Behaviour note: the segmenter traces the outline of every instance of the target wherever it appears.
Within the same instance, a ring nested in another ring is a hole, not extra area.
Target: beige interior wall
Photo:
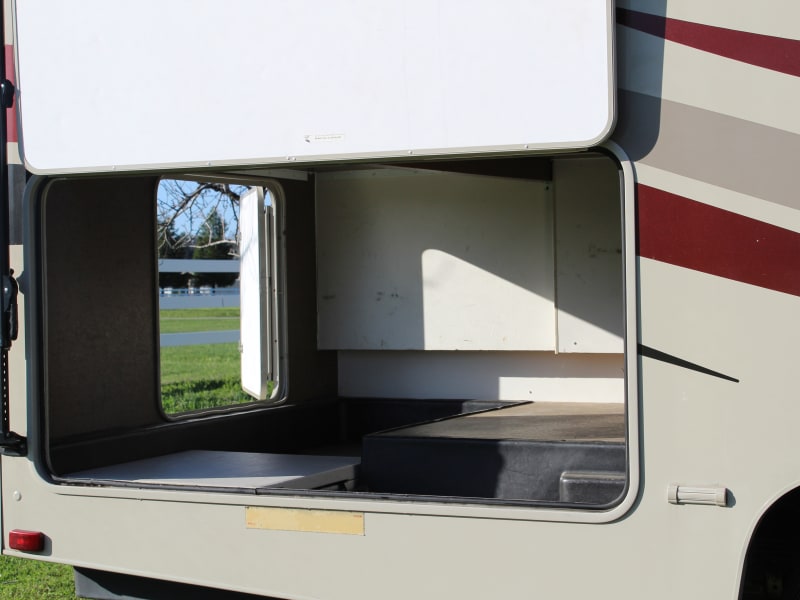
[[[320,176],[317,183],[317,265],[320,348],[339,350],[339,393],[346,396],[621,402],[624,398],[621,212],[618,170],[613,160],[597,156],[553,160],[553,182],[392,169],[355,171]]]

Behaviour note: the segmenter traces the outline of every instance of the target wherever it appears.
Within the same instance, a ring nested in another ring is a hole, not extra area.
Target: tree
[[[190,258],[189,249],[182,246],[180,241],[185,235],[176,231],[175,224],[165,225],[160,219],[157,226],[158,240],[158,257],[161,259],[179,259]],[[160,272],[158,276],[160,288],[169,287],[187,287],[188,274],[184,273],[162,273]]]
[[[157,199],[159,254],[189,248],[193,250],[208,245],[217,245],[227,241],[229,250],[233,250],[234,255],[225,255],[225,259],[235,255],[239,224],[239,202],[241,194],[248,188],[244,186],[213,182],[202,182],[173,179],[165,179],[160,182]],[[220,237],[209,240],[208,236],[202,236],[202,230],[206,223],[212,218],[219,218],[223,226],[215,233]]]
[[[160,182],[157,197],[158,254],[160,258],[199,258],[230,259],[238,256],[239,200],[246,187],[216,182],[204,182],[174,179],[165,179]],[[159,275],[159,286],[187,287],[191,277],[193,285],[214,285],[223,286],[232,284],[236,278],[235,274],[164,274]]]
[[[235,256],[237,248],[236,243],[226,239],[225,232],[226,228],[224,221],[218,212],[214,210],[200,227],[194,237],[194,249],[192,259],[229,259]],[[194,273],[193,277],[198,285],[229,286],[237,279],[237,274],[225,273],[221,274],[213,273]]]

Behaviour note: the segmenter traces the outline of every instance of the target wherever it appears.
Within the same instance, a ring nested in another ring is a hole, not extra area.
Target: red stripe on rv
[[[16,101],[15,106],[7,110],[6,119],[7,117],[7,140],[10,144],[18,142],[18,137],[16,113]],[[15,68],[14,59],[14,50],[12,45],[5,45],[5,61],[6,77],[10,82],[16,86]]]
[[[645,185],[639,184],[637,188],[638,230],[638,254],[643,257],[777,291],[800,296],[800,233],[795,232]]]
[[[680,44],[749,64],[795,76],[800,76],[800,41],[695,23],[622,8],[617,8],[617,21],[621,24]]]

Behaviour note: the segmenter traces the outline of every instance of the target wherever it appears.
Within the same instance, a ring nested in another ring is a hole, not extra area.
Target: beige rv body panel
[[[659,191],[653,203],[678,198],[800,235],[800,197],[797,193],[797,162],[800,152],[800,77],[671,40],[676,21],[800,42],[800,6],[787,0],[772,3],[621,0],[617,5],[616,51],[619,104],[616,128],[607,146],[623,166],[626,261],[626,358],[614,362],[603,354],[623,337],[598,337],[599,356],[578,355],[604,372],[621,365],[628,375],[609,384],[608,397],[627,403],[628,490],[619,504],[604,510],[391,497],[362,499],[355,496],[255,495],[171,489],[68,485],[50,482],[28,458],[2,457],[2,514],[4,554],[31,557],[6,547],[9,529],[44,531],[47,549],[34,558],[89,568],[291,599],[520,598],[738,598],[748,545],[759,520],[776,500],[800,485],[797,382],[800,294],[678,264],[634,250],[652,231],[634,227],[643,186]],[[384,386],[402,386],[406,398],[448,394],[426,379],[428,365],[414,353],[429,350],[424,343],[406,345],[398,329],[407,380],[392,380],[394,364],[382,366],[380,353],[358,353],[375,345],[339,344],[339,315],[326,321],[320,346],[338,351],[338,393],[374,395]],[[24,334],[10,352],[12,430],[27,434],[27,397]],[[669,490],[674,485],[728,491],[726,506],[670,503]],[[452,347],[455,365],[441,363],[436,372],[464,369],[467,388],[475,355],[459,358]],[[637,16],[655,16],[666,32],[660,37],[631,25]],[[507,359],[531,365],[541,348],[521,348]],[[247,520],[254,506],[281,509],[266,520]],[[519,367],[525,386],[537,386],[536,368]],[[13,247],[14,271],[24,271],[20,247]],[[637,349],[641,346],[681,360],[669,362]],[[353,518],[364,527],[341,530],[341,521]],[[508,399],[518,399],[522,385],[508,388]],[[787,270],[800,278],[796,255]],[[563,400],[558,388],[543,400]]]

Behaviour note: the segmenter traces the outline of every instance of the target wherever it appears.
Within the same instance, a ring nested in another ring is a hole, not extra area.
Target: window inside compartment
[[[274,333],[274,301],[270,294],[248,286],[275,280],[270,258],[274,257],[274,199],[263,185],[247,186],[220,179],[199,180],[164,178],[159,182],[157,194],[157,223],[160,349],[161,406],[167,416],[184,416],[194,411],[218,410],[260,400],[272,399],[279,391],[276,386],[277,372],[270,362],[272,345],[277,343]],[[250,227],[260,228],[260,246],[253,231],[241,229],[243,207],[254,214],[243,221]],[[258,312],[257,319],[244,329],[240,327],[243,309],[249,320],[248,310]],[[252,386],[242,374],[258,366],[257,383]],[[264,335],[253,335],[253,329],[264,329]],[[254,353],[257,365],[248,363]],[[256,269],[249,279],[247,269]],[[249,241],[243,242],[243,233]]]

